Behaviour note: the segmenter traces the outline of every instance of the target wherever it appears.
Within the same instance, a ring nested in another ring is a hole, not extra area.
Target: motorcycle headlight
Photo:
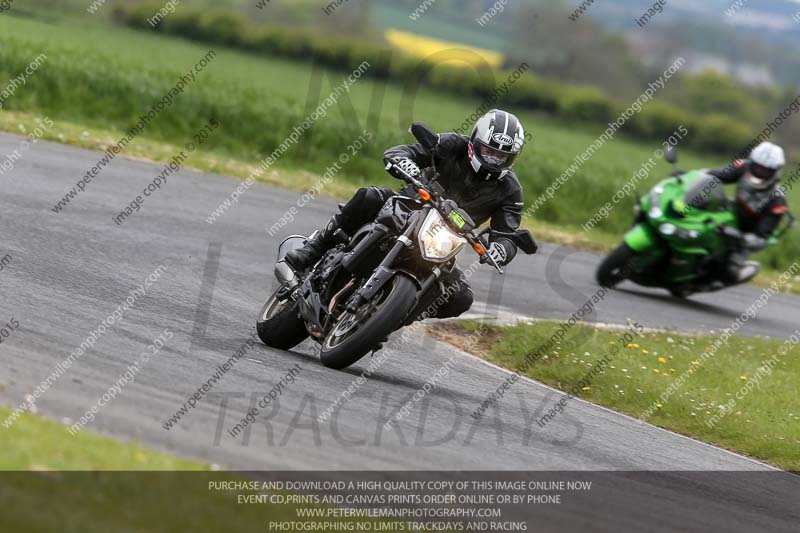
[[[664,235],[670,236],[676,233],[678,229],[674,224],[668,223],[664,223],[659,226],[659,231]]]
[[[418,238],[423,258],[429,261],[440,262],[446,262],[456,255],[467,243],[466,239],[460,236],[451,230],[438,212],[439,211],[431,210],[419,231]]]

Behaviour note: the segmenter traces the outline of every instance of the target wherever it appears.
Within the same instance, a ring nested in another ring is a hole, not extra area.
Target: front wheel
[[[597,282],[602,286],[612,288],[627,278],[628,271],[636,254],[627,244],[623,242],[604,259],[599,266],[596,273]]]
[[[257,322],[257,333],[264,344],[273,348],[288,350],[293,348],[309,336],[303,320],[299,317],[298,303],[291,299],[280,300],[278,296],[279,290],[269,299],[260,312]]]
[[[416,302],[417,285],[406,275],[397,274],[368,302],[363,305],[356,313],[346,311],[337,318],[333,328],[323,341],[321,348],[321,361],[324,366],[339,370],[352,365],[386,339],[391,333],[400,328],[404,320]]]

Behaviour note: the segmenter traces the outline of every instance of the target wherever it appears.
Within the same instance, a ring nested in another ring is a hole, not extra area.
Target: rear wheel
[[[596,273],[597,282],[602,286],[612,288],[622,281],[627,278],[627,272],[636,254],[627,244],[623,242],[604,259],[599,266]]]
[[[323,341],[321,348],[321,361],[327,368],[342,369],[352,365],[377,346],[402,325],[403,321],[416,303],[417,285],[406,275],[398,274],[387,283],[371,301],[366,303],[355,313],[346,311],[337,318],[333,328]]]
[[[288,350],[296,346],[309,336],[303,320],[299,316],[297,301],[290,299],[282,300],[278,299],[279,290],[269,299],[260,312],[257,324],[257,333],[264,344],[273,348]]]

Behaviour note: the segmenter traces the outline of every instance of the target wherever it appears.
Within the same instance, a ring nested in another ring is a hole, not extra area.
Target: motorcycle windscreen
[[[692,184],[688,186],[684,195],[684,203],[692,208],[705,211],[724,211],[728,209],[727,200],[722,182],[713,176],[706,174],[701,174]]]

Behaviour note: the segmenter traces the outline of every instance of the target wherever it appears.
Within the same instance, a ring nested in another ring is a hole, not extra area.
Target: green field
[[[45,21],[4,15],[0,20],[0,77],[9,78],[18,75],[38,53],[46,53],[48,62],[4,103],[4,109],[48,115],[52,118],[118,134],[130,126],[210,49],[206,46],[113,26],[91,19]],[[206,146],[214,157],[253,163],[272,152],[343,78],[342,74],[319,69],[312,71],[309,65],[214,47],[217,56],[190,87],[145,130],[145,140],[181,145],[213,116],[222,125]],[[363,79],[303,136],[299,144],[289,149],[276,165],[280,170],[323,172],[367,126],[374,134],[374,140],[341,172],[336,191],[369,183],[396,184],[382,172],[381,155],[386,147],[410,140],[405,131],[411,119],[422,120],[441,131],[451,131],[483,103],[476,99],[459,98],[422,89],[414,97],[400,85]],[[600,149],[529,222],[535,231],[538,221],[582,235],[579,227],[651,157],[657,145],[639,143],[620,135]],[[603,132],[599,126],[567,124],[542,115],[521,112],[521,117],[535,138],[517,165],[529,202],[543,191]],[[583,240],[609,242],[609,235],[620,235],[629,224],[633,198],[626,198]],[[790,263],[800,250],[800,236],[794,231],[781,245],[761,255],[767,266],[776,269]],[[724,164],[720,158],[684,152],[682,165],[687,168]],[[639,191],[644,191],[668,170],[662,163],[640,182]],[[310,107],[305,105],[316,73],[324,80]]]
[[[780,341],[734,337],[714,351],[714,355],[701,363],[701,354],[718,339],[711,336],[696,336],[647,332],[630,340],[619,341],[624,331],[603,330],[580,324],[568,330],[562,340],[521,373],[565,392],[576,392],[575,396],[638,418],[643,417],[653,424],[766,461],[786,470],[800,471],[800,397],[797,393],[796,378],[800,370],[797,345],[789,346]],[[433,328],[434,335],[461,347],[472,332],[480,331],[479,341],[470,351],[496,364],[518,372],[528,354],[537,352],[553,334],[559,324],[549,320],[510,327],[480,326],[473,322],[438,325]],[[660,398],[668,386],[686,371],[690,375],[666,401]],[[547,406],[539,416],[546,415],[551,406]]]

